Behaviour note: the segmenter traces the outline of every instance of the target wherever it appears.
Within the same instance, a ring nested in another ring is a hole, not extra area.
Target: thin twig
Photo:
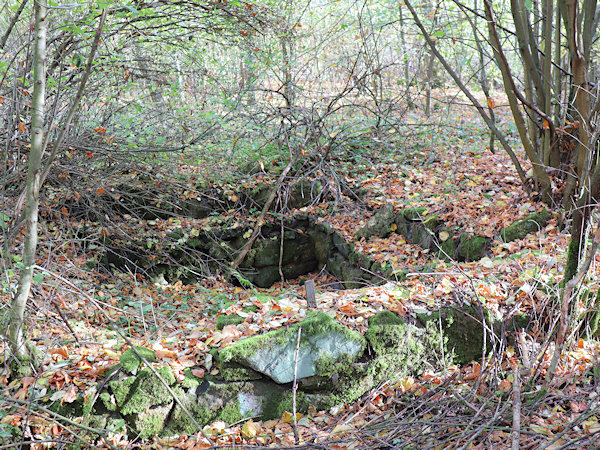
[[[512,442],[511,446],[512,450],[519,450],[520,438],[521,430],[520,432],[521,420],[521,385],[520,374],[518,364],[513,364],[513,419]]]
[[[302,325],[301,327],[301,323],[298,327],[297,339],[295,355],[294,366],[294,374],[292,394],[293,394],[292,398],[293,428],[295,440],[295,444],[298,445],[299,443],[299,437],[297,425],[297,407],[296,403],[297,383],[297,373],[299,353],[299,349],[301,337]]]

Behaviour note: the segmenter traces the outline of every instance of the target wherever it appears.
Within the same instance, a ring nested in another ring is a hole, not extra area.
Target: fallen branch
[[[231,269],[236,270],[243,261],[253,245],[261,230],[265,217],[271,206],[277,194],[279,188],[288,173],[296,161],[296,157],[292,157],[289,162],[280,175],[271,192],[262,210],[252,234],[249,239],[240,251],[240,252],[232,264]]]

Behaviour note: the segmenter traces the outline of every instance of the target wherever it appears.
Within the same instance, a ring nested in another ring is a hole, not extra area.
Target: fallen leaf
[[[242,436],[246,438],[252,438],[256,437],[256,436],[261,429],[261,425],[258,423],[254,422],[251,420],[243,424],[242,428],[241,433],[242,431]]]
[[[72,383],[61,400],[61,406],[64,402],[68,403],[72,403],[77,399],[77,395],[75,387]]]

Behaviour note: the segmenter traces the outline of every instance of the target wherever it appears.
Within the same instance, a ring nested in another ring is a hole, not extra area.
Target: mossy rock
[[[401,212],[402,216],[408,221],[419,222],[425,221],[424,220],[428,210],[426,207],[409,207],[402,210]]]
[[[161,433],[165,427],[168,418],[175,402],[173,402],[166,404],[152,406],[145,410],[133,415],[129,418],[129,422],[133,427],[142,439],[147,439],[152,437]]]
[[[457,243],[458,239],[456,239],[446,230],[442,230],[449,233],[449,237],[444,241],[443,241],[438,238],[440,248],[439,253],[439,257],[447,260],[456,258],[457,247]]]
[[[340,254],[346,258],[348,258],[351,253],[353,253],[353,247],[348,243],[346,241],[339,233],[336,232],[332,234],[332,240],[334,247],[335,245],[336,250],[340,252]]]
[[[404,236],[408,239],[409,232],[410,234],[411,223],[404,215],[403,211],[401,211],[396,214],[394,222],[396,228],[395,232]]]
[[[141,360],[133,349],[128,349],[120,356],[120,360],[119,364],[125,372],[131,374],[135,374],[142,363]],[[157,359],[156,354],[153,350],[143,347],[136,346],[135,348],[140,355],[149,362],[155,362]]]
[[[295,353],[298,328],[301,324],[296,324],[291,326],[256,336],[243,339],[221,351],[219,355],[222,376],[226,380],[239,379],[239,368],[247,368],[266,375],[278,383],[290,383],[294,377]],[[302,322],[300,349],[297,366],[297,379],[305,378],[316,375],[326,376],[328,373],[319,373],[318,369],[322,366],[320,361],[332,359],[336,361],[342,361],[346,364],[353,362],[362,355],[366,343],[364,338],[359,334],[341,325],[333,320],[326,314],[319,312],[312,314]]]
[[[140,413],[153,406],[168,404],[173,400],[169,391],[157,377],[149,369],[142,369],[135,376],[131,376],[121,379],[109,381],[109,385],[113,394],[119,412],[124,415]],[[174,385],[176,381],[172,370],[167,367],[157,369],[157,372],[169,386]]]
[[[334,247],[332,235],[331,233],[327,233],[316,229],[308,230],[308,235],[310,236],[312,243],[314,251],[315,257],[320,265],[325,265],[332,252]]]
[[[279,405],[283,403],[290,389],[264,381],[222,382],[212,379],[206,379],[196,389],[181,393],[180,399],[185,407],[201,426],[217,421],[223,421],[229,424],[251,417],[259,417],[263,420],[273,419],[281,417]],[[169,432],[191,434],[199,432],[193,423],[180,407],[176,405],[172,412],[168,427]]]
[[[540,212],[533,213],[526,217],[501,230],[500,235],[501,239],[505,242],[510,242],[518,239],[522,239],[531,233],[536,232],[545,227],[551,216],[548,210],[545,209]]]
[[[491,241],[489,238],[469,233],[463,233],[460,238],[457,248],[458,257],[464,261],[475,261],[481,259],[489,248]]]
[[[441,319],[443,336],[447,341],[447,348],[454,353],[454,362],[458,364],[466,364],[474,360],[478,360],[484,355],[483,342],[484,333],[481,321],[481,313],[471,306],[465,306],[460,309],[452,308],[443,308],[430,314],[419,314],[417,317],[424,323],[437,327]],[[486,321],[490,324],[492,323],[490,312],[486,309],[482,308],[483,313]]]
[[[363,228],[356,233],[356,238],[368,238],[372,236],[377,236],[383,238],[387,237],[390,233],[392,231],[391,226],[394,222],[395,219],[392,205],[387,205],[378,210],[367,222]]]
[[[236,314],[220,314],[217,318],[215,326],[217,330],[222,330],[226,326],[231,324],[236,325],[241,323],[245,320],[240,315]]]
[[[370,346],[380,360],[378,364],[387,366],[387,371],[392,370],[397,376],[416,375],[423,367],[424,363],[428,357],[424,330],[420,329],[413,325],[408,324],[400,317],[389,311],[383,311],[369,318],[368,323],[369,327],[365,335]]]

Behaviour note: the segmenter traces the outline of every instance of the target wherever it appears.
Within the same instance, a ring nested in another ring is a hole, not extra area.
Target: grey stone
[[[356,237],[359,238],[363,237],[368,238],[372,236],[377,236],[383,238],[388,236],[391,231],[391,226],[395,219],[393,207],[390,205],[386,205],[375,213],[363,228],[356,233]]]
[[[267,376],[277,383],[288,383],[294,380],[294,372],[298,324],[291,327],[244,339],[222,351],[220,357],[222,374],[225,379],[234,379],[238,374],[240,365],[250,368]],[[351,363],[360,357],[365,347],[365,340],[361,335],[342,326],[323,313],[318,313],[303,322],[297,364],[297,380],[315,375],[326,376],[328,368],[341,362]]]

